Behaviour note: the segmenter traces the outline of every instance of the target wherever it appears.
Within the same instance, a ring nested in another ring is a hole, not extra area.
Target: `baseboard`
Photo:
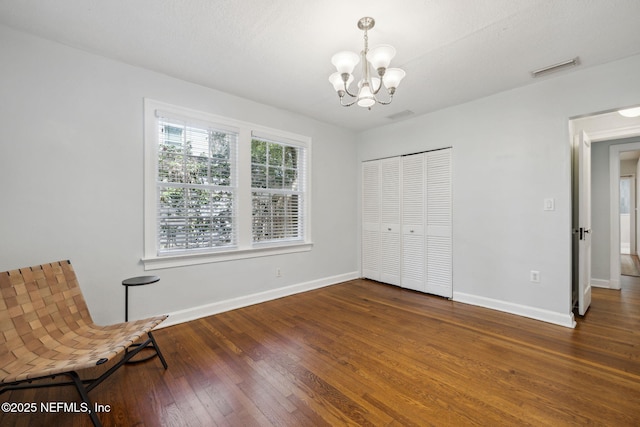
[[[360,273],[356,271],[354,272],[328,277],[316,280],[275,289],[212,303],[170,313],[168,319],[161,323],[157,328],[162,328],[186,322],[200,318],[248,306],[304,292],[356,279],[360,277]]]
[[[576,324],[573,313],[561,313],[508,302],[459,292],[453,292],[453,300],[456,301],[482,307],[500,311],[518,315],[570,328],[575,328]]]
[[[609,289],[621,290],[621,284],[619,278],[611,278],[609,281]]]
[[[596,279],[592,278],[591,281],[591,286],[593,287],[610,289],[611,288],[611,284],[609,280],[601,279]]]

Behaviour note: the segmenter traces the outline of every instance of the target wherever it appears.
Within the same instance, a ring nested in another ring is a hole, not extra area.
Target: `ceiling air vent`
[[[410,110],[406,110],[396,113],[393,114],[386,117],[387,118],[391,120],[396,120],[407,117],[414,114],[414,112]]]
[[[573,59],[552,65],[537,70],[531,71],[532,77],[539,77],[543,75],[561,70],[567,68],[579,65],[579,57],[572,58]]]

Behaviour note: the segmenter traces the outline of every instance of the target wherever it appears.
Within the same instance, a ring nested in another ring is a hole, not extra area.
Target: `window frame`
[[[291,196],[296,196],[301,199],[300,210],[304,207],[305,200],[307,196],[307,190],[306,151],[300,145],[285,139],[262,133],[256,132],[252,132],[251,150],[252,154],[251,164],[252,172],[251,192],[252,204],[254,200],[255,193],[261,193],[272,197],[276,195]],[[296,170],[296,176],[300,178],[300,185],[298,189],[294,189],[273,187],[268,185],[269,177],[268,172],[270,168],[279,169],[281,167],[273,166],[267,156],[265,165],[253,163],[253,141],[263,142],[268,145],[275,144],[283,148],[283,163],[281,168],[284,176],[286,170]],[[283,244],[299,242],[304,239],[305,232],[304,225],[306,218],[303,212],[298,218],[296,229],[303,237],[284,237],[276,239],[255,240],[254,231],[252,227],[252,235],[254,247],[260,247],[278,244]],[[264,187],[253,187],[253,167],[257,165],[264,166],[267,172]],[[296,153],[296,168],[287,168],[284,162],[284,153],[287,148],[293,148],[301,150]]]
[[[160,137],[159,131],[162,126],[182,128],[180,146],[182,152],[176,153],[178,158],[183,157],[182,166],[186,168],[188,157],[184,151],[189,137],[189,133],[195,136],[197,131],[206,131],[208,140],[211,131],[222,132],[231,135],[232,141],[227,141],[229,145],[228,161],[229,167],[229,178],[226,184],[209,182],[205,183],[183,182],[160,179],[158,171],[161,155],[160,151],[156,151],[156,208],[156,231],[157,241],[161,239],[159,229],[164,222],[159,218],[163,209],[169,208],[159,203],[158,196],[164,192],[172,190],[192,190],[196,192],[204,191],[212,194],[217,192],[231,194],[231,232],[230,236],[231,241],[226,244],[207,247],[177,248],[173,249],[157,247],[158,255],[163,257],[173,254],[183,254],[201,252],[208,252],[228,250],[236,247],[237,215],[237,154],[239,129],[212,123],[202,123],[168,116],[172,114],[156,110],[156,134]],[[183,220],[183,226],[187,225],[190,217],[180,215],[176,217],[178,221]],[[158,138],[156,148],[164,147],[165,138]],[[181,168],[179,176],[187,180],[187,170]],[[189,232],[184,232],[184,245],[189,245]],[[211,159],[207,156],[207,172],[211,171]],[[194,146],[199,140],[192,140]],[[189,210],[183,208],[183,215]],[[191,158],[199,157],[192,153]]]
[[[142,259],[145,270],[150,270],[283,254],[310,251],[312,247],[310,206],[311,194],[311,138],[293,133],[262,126],[145,98],[144,103],[144,253]],[[183,120],[190,123],[202,123],[238,133],[236,160],[236,199],[235,203],[236,215],[236,245],[232,247],[215,248],[184,251],[180,250],[160,255],[158,244],[158,149],[159,145],[158,124],[158,113],[165,117]],[[294,241],[288,240],[268,242],[253,242],[252,223],[251,146],[254,135],[268,138],[274,142],[298,147],[302,149],[303,154],[304,187],[300,218],[302,222],[301,228],[302,238]]]

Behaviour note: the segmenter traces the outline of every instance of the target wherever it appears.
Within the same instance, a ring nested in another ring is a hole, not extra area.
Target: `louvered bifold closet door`
[[[451,148],[426,153],[426,219],[427,223],[426,232],[426,292],[450,298],[452,297],[452,184],[451,161]]]
[[[362,264],[362,273],[363,277],[375,280],[380,280],[380,202],[381,198],[380,179],[380,161],[370,161],[362,163],[362,244],[361,248]]]
[[[402,279],[401,286],[407,288],[425,292],[425,236],[424,232],[425,212],[425,154],[416,154],[402,157]]]
[[[380,281],[391,284],[397,285],[401,285],[401,243],[400,220],[400,157],[391,158],[380,160],[381,166],[381,193],[380,212],[381,216],[380,249]]]

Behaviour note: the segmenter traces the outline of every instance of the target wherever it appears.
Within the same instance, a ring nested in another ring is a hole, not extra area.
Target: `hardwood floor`
[[[640,260],[637,255],[621,254],[620,257],[621,270],[621,274],[627,276],[640,276]]]
[[[558,426],[579,425],[640,426],[640,278],[622,277],[622,291],[594,289],[592,307],[574,330],[368,281],[357,280],[157,330],[155,336],[170,366],[165,372],[157,359],[142,364],[126,366],[90,393],[93,402],[110,406],[110,411],[98,415],[105,426],[271,426],[322,426],[327,425],[412,426],[509,425]],[[1,426],[70,425],[91,425],[87,415],[62,412],[36,415],[0,413]],[[74,388],[56,388],[4,393],[1,402],[78,402]]]

